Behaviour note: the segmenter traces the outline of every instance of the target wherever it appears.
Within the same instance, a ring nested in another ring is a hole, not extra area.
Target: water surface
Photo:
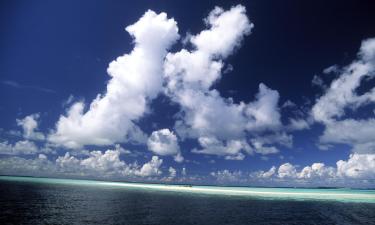
[[[0,180],[0,224],[146,224],[162,224],[166,225],[187,224],[289,224],[304,225],[317,224],[321,225],[328,224],[375,224],[375,214],[374,191],[339,189],[322,189],[248,188],[200,186],[157,185],[92,181],[61,179],[14,177],[8,177],[2,176]]]

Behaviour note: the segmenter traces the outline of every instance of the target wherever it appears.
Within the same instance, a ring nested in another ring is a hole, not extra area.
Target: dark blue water
[[[146,224],[180,225],[189,224],[203,224],[214,225],[227,224],[286,225],[290,224],[297,225],[347,225],[375,224],[375,204],[367,203],[350,203],[319,201],[283,201],[253,199],[248,197],[218,196],[181,193],[170,193],[166,192],[129,190],[121,188],[51,184],[28,183],[13,181],[0,181],[0,224],[127,224],[131,225]]]

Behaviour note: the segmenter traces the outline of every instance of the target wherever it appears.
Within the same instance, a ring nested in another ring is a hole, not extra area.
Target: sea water
[[[314,224],[375,224],[375,190],[335,189],[266,188],[232,187],[202,186],[171,185],[115,182],[43,178],[0,176],[0,224],[162,224],[166,225],[187,224],[297,224],[301,225]]]

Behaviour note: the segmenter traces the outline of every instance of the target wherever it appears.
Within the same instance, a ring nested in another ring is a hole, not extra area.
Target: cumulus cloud
[[[292,118],[288,121],[290,121],[289,125],[287,127],[288,130],[296,131],[301,130],[309,129],[311,124],[310,125],[309,117],[306,121],[306,119],[298,119]]]
[[[154,177],[158,176],[162,174],[161,167],[163,161],[156,156],[153,156],[151,160],[140,166],[136,161],[132,163],[127,163],[120,158],[121,151],[118,147],[113,150],[109,149],[103,152],[99,151],[91,151],[88,156],[79,157],[74,156],[67,152],[63,156],[59,156],[54,160],[41,153],[32,158],[26,159],[22,157],[18,156],[4,157],[0,159],[0,171],[7,174],[26,175],[34,175],[63,176],[86,177],[119,178],[130,178],[135,179]]]
[[[278,129],[281,125],[279,107],[278,109],[279,94],[278,92],[269,88],[261,83],[259,86],[259,91],[256,97],[256,101],[250,103],[246,108],[245,113],[251,119],[247,123],[247,129],[251,131],[255,131],[269,129]]]
[[[323,163],[314,163],[310,166],[306,166],[299,170],[298,171],[298,166],[288,163],[282,164],[276,171],[276,167],[273,166],[269,171],[265,172],[261,171],[255,174],[260,178],[278,178],[282,181],[304,184],[305,183],[319,185],[346,185],[356,181],[359,182],[365,182],[373,180],[375,177],[375,154],[355,154],[350,155],[348,160],[340,160],[336,163],[336,167],[327,166]]]
[[[244,182],[242,174],[243,175],[241,171],[234,171],[232,172],[228,170],[220,170],[216,172],[211,172],[211,174],[210,175],[216,178],[216,180],[220,183],[232,183],[234,182],[239,183],[243,180]]]
[[[197,140],[202,147],[202,149],[193,149],[192,152],[201,154],[205,154],[225,156],[226,159],[233,160],[241,160],[245,157],[244,153],[252,154],[252,149],[245,141],[241,140],[231,140],[225,143],[219,140],[214,137],[201,137]]]
[[[272,166],[268,171],[243,171],[239,170],[235,171],[225,170],[219,170],[215,172],[211,172],[210,175],[214,177],[216,182],[220,183],[271,186],[320,186],[343,187],[375,187],[374,179],[375,177],[375,154],[357,154],[355,153],[350,155],[347,160],[339,160],[336,164],[336,166],[328,166],[323,163],[314,163],[310,166],[301,167],[290,163],[285,163],[279,166],[280,167]]]
[[[156,156],[153,156],[151,160],[142,166],[140,166],[135,162],[131,164],[126,163],[119,158],[121,153],[119,149],[113,150],[108,150],[103,153],[100,151],[91,151],[88,157],[86,158],[79,159],[74,156],[71,156],[68,151],[64,156],[59,156],[56,160],[56,164],[60,170],[65,172],[63,173],[70,173],[75,174],[80,173],[83,175],[92,175],[106,177],[130,177],[139,176],[143,177],[154,176],[160,175],[162,173],[160,169],[162,162],[163,161]]]
[[[274,154],[279,152],[279,149],[272,145],[276,144],[280,146],[284,146],[290,148],[292,147],[293,143],[293,136],[289,135],[284,132],[275,132],[277,133],[269,134],[265,134],[259,135],[251,139],[251,142],[254,149],[254,152],[257,153],[264,155],[270,154]]]
[[[281,178],[293,178],[297,176],[297,172],[295,166],[289,163],[284,163],[286,164],[282,164],[278,169],[278,177]]]
[[[246,15],[246,11],[243,6],[239,5],[225,12],[222,8],[217,7],[211,12],[206,20],[206,24],[209,28],[196,35],[190,35],[190,42],[195,48],[194,52],[183,49],[179,52],[175,53],[168,53],[165,65],[165,76],[169,79],[168,88],[172,90],[177,88],[182,85],[192,86],[200,86],[207,89],[220,77],[223,64],[220,60],[214,60],[214,58],[224,58],[231,54],[235,48],[239,45],[244,35],[249,34],[253,26],[249,21]]]
[[[352,151],[358,153],[375,153],[375,118],[371,118],[369,119],[362,119],[358,120],[352,119],[346,119],[328,124],[325,129],[323,134],[320,138],[320,142],[324,144],[329,143],[338,143],[347,144],[353,146]]]
[[[33,114],[17,120],[17,124],[22,127],[24,140],[13,143],[6,141],[0,143],[0,155],[34,155],[34,159],[27,159],[20,157],[6,157],[0,160],[0,164],[9,171],[13,169],[23,174],[45,174],[69,176],[106,177],[136,177],[140,178],[157,177],[162,174],[161,166],[163,161],[159,156],[172,156],[176,162],[184,161],[178,141],[187,138],[197,139],[199,146],[193,149],[193,153],[216,155],[228,160],[243,160],[246,155],[256,154],[273,154],[279,151],[274,145],[292,146],[292,138],[280,130],[282,126],[279,105],[279,93],[263,84],[259,84],[259,91],[251,102],[236,102],[231,98],[222,97],[219,91],[213,88],[214,84],[220,80],[223,74],[231,71],[233,67],[222,62],[239,48],[245,36],[249,35],[254,26],[246,15],[246,10],[241,4],[226,10],[216,6],[205,19],[206,29],[195,35],[188,35],[185,39],[185,46],[190,45],[193,50],[183,49],[173,53],[168,51],[179,37],[177,23],[173,18],[169,19],[165,13],[158,14],[149,10],[135,23],[125,28],[133,39],[134,47],[131,52],[119,57],[110,63],[107,69],[109,80],[104,91],[88,104],[83,101],[77,101],[71,96],[62,106],[67,107],[65,114],[61,114],[54,128],[46,137],[38,128],[39,114]],[[176,117],[175,129],[179,137],[169,129],[155,130],[148,138],[138,125],[138,121],[150,112],[149,105],[162,92],[181,108]],[[120,155],[128,152],[117,143],[132,142],[147,144],[148,149],[156,154],[150,161],[140,165],[136,162],[130,164],[121,159]],[[93,151],[83,150],[86,145],[99,146],[116,146],[105,151]],[[65,155],[55,156],[48,155],[56,149],[61,147],[70,149]],[[169,166],[167,180],[176,180],[177,173],[175,168]],[[198,176],[188,176],[184,166],[181,172],[183,179],[200,180]],[[230,174],[226,171],[215,174],[219,177],[237,177],[240,173]],[[33,141],[46,141],[43,148],[39,148]]]
[[[335,177],[335,169],[332,167],[326,167],[324,163],[314,163],[310,166],[307,166],[302,169],[302,170],[298,175],[299,178],[308,179],[318,178],[331,177]]]
[[[154,131],[148,139],[137,124],[138,120],[148,113],[149,104],[161,91],[180,107],[180,112],[176,115],[175,130],[181,139],[192,138],[197,139],[201,148],[192,149],[196,153],[216,155],[229,159],[243,160],[247,154],[259,153],[264,154],[273,154],[280,151],[275,145],[291,146],[292,144],[284,145],[280,110],[278,106],[279,93],[263,84],[259,84],[259,91],[252,102],[243,102],[235,103],[232,98],[223,98],[217,90],[211,87],[220,80],[226,65],[223,61],[237,49],[246,35],[250,34],[254,26],[247,17],[245,7],[238,5],[226,10],[216,6],[204,21],[207,28],[195,35],[189,34],[184,41],[192,46],[192,50],[183,49],[175,53],[167,52],[179,37],[177,24],[174,19],[168,19],[165,13],[157,14],[149,9],[135,24],[126,27],[126,31],[134,38],[135,46],[130,53],[119,57],[109,64],[107,71],[110,77],[104,93],[99,95],[88,105],[81,101],[73,103],[67,110],[66,114],[60,116],[55,129],[48,137],[49,142],[69,148],[78,149],[86,145],[110,145],[123,142],[147,143],[148,149],[160,156],[172,155],[177,162],[183,161],[176,135],[167,129]],[[275,132],[272,142],[261,138],[262,132]],[[27,132],[35,132],[36,126],[30,128],[30,124]],[[38,119],[34,116],[34,122]]]
[[[310,166],[307,166],[298,171],[297,166],[293,165],[289,163],[281,164],[277,171],[277,174],[272,174],[279,178],[284,179],[302,179],[309,180],[317,178],[317,179],[321,179],[334,178],[337,176],[336,169],[332,167],[328,167],[323,163],[314,163]],[[273,166],[271,169],[274,168]]]
[[[177,131],[182,136],[184,132],[187,137],[197,138],[203,136],[214,136],[222,140],[229,139],[240,138],[244,136],[244,130],[246,125],[246,121],[242,114],[244,106],[242,105],[236,105],[230,104],[220,97],[218,92],[214,90],[208,93],[204,93],[199,91],[195,91],[191,89],[180,90],[178,94],[180,98],[179,104],[182,106],[181,120],[177,124]]]
[[[344,177],[358,178],[367,179],[375,179],[375,154],[351,154],[348,160],[347,161],[341,160],[337,162],[337,172],[339,176]]]
[[[160,160],[158,156],[153,156],[151,160],[143,165],[140,170],[135,171],[135,173],[136,175],[144,177],[149,176],[156,176],[162,174],[162,172],[160,169],[161,163],[162,165],[163,160],[161,158]]]
[[[40,116],[39,114],[33,114],[26,117],[22,119],[17,119],[17,125],[22,127],[23,131],[23,136],[25,139],[36,140],[44,140],[45,138],[44,134],[40,132],[36,131],[38,130],[38,120]]]
[[[217,90],[212,88],[213,84],[218,81],[221,77],[224,64],[223,60],[231,54],[238,47],[245,36],[250,34],[253,25],[246,16],[246,11],[243,6],[239,5],[226,11],[218,7],[211,11],[205,22],[208,28],[195,35],[190,34],[188,38],[194,49],[190,51],[185,49],[175,53],[169,53],[166,58],[164,68],[166,82],[165,92],[173,101],[180,105],[181,111],[175,127],[178,134],[184,138],[197,138],[202,149],[193,149],[195,153],[216,155],[223,156],[227,159],[243,159],[245,155],[253,153],[252,148],[246,139],[248,132],[257,133],[265,131],[274,131],[281,128],[280,113],[278,106],[279,95],[277,91],[271,89],[263,84],[259,84],[259,91],[253,102],[247,103],[242,102],[236,103],[230,98],[223,98]],[[266,148],[257,144],[258,151],[265,154],[278,152],[274,147]]]
[[[107,171],[115,171],[119,168],[120,168],[124,167],[125,163],[119,159],[120,152],[118,151],[112,150],[108,150],[103,154],[102,152],[98,151],[94,151],[90,152],[90,156],[88,158],[84,159],[81,161],[81,165],[90,170]]]
[[[169,174],[165,179],[167,181],[171,181],[175,179],[177,175],[177,172],[175,168],[171,167],[170,166],[168,170]]]
[[[39,152],[39,150],[37,146],[36,146],[34,142],[26,140],[21,140],[23,141],[19,141],[13,144],[10,144],[8,141],[0,142],[0,154],[9,155],[22,155],[35,154]]]
[[[233,50],[235,46],[238,46],[244,35],[249,34],[252,26],[245,14],[245,8],[241,6],[237,6],[227,11],[217,8],[211,12],[209,16],[206,20],[206,23],[210,28],[201,32],[197,36],[191,35],[190,41],[196,49],[191,52],[185,49],[175,53],[169,53],[166,58],[164,66],[165,76],[167,80],[166,91],[171,98],[181,106],[182,110],[185,114],[183,121],[195,131],[200,137],[200,133],[215,132],[219,132],[223,131],[222,136],[230,135],[231,131],[237,134],[242,130],[236,126],[240,122],[244,122],[240,116],[241,108],[236,106],[231,107],[227,104],[229,100],[224,100],[216,90],[208,91],[212,84],[220,78],[223,64],[220,60],[214,60],[218,57],[221,58],[230,54]],[[222,125],[221,129],[216,129],[215,125],[225,124],[227,128]],[[218,117],[219,112],[229,116]],[[221,123],[216,123],[222,119],[227,119]],[[212,42],[212,41],[220,38],[220,41]],[[228,29],[234,32],[227,32]]]
[[[126,30],[134,39],[135,46],[131,53],[119,57],[110,63],[107,72],[111,78],[108,83],[104,94],[98,94],[88,107],[84,102],[75,102],[68,110],[67,115],[61,115],[59,120],[56,125],[56,129],[49,137],[49,141],[70,148],[78,148],[84,145],[108,145],[118,142],[129,140],[141,142],[145,141],[145,136],[135,122],[147,112],[148,103],[157,96],[161,89],[162,85],[162,63],[169,47],[179,38],[177,24],[173,19],[168,19],[165,13],[157,14],[149,9],[135,24],[126,27]]]
[[[264,146],[264,144],[256,140],[253,140],[252,143],[255,149],[255,152],[258,153],[263,154],[261,155],[274,154],[279,152],[279,151],[276,147],[272,146]]]
[[[357,95],[356,91],[359,87],[365,78],[372,79],[375,75],[374,71],[375,69],[375,59],[374,55],[375,49],[373,46],[375,42],[375,38],[363,41],[359,53],[358,52],[359,59],[353,62],[349,65],[343,68],[342,72],[338,78],[332,82],[329,88],[324,95],[319,98],[312,109],[312,114],[317,121],[328,123],[335,119],[338,119],[345,114],[345,108],[350,107],[354,110],[363,105],[371,103],[375,98],[375,88],[361,95]]]
[[[56,175],[57,171],[57,168],[55,163],[47,159],[45,155],[41,154],[39,156],[33,159],[27,159],[20,157],[13,156],[8,158],[0,158],[0,170],[2,174],[13,175],[26,175],[47,176]]]
[[[179,162],[183,162],[183,158],[181,154],[180,149],[176,135],[171,131],[168,129],[163,129],[156,131],[152,132],[151,136],[148,139],[147,143],[149,150],[150,150],[156,154],[163,156],[170,155],[174,156],[175,161]]]
[[[238,5],[229,9],[231,10],[225,11],[221,7],[216,7],[210,12],[208,17],[204,20],[209,29],[203,31],[195,36],[191,36],[191,42],[197,49],[210,55],[226,57],[232,52],[234,48],[239,46],[244,34],[248,34],[254,26],[251,22],[250,24],[245,14],[246,10],[244,6]]]
[[[374,118],[360,119],[348,118],[347,111],[357,111],[362,107],[370,104],[374,104],[375,100],[375,88],[366,91],[362,94],[358,93],[358,89],[362,88],[363,83],[374,78],[375,74],[375,37],[362,42],[360,50],[358,54],[358,59],[342,69],[335,68],[334,72],[339,73],[339,77],[333,81],[327,90],[316,102],[312,109],[312,115],[315,120],[324,124],[326,128],[320,139],[321,144],[338,143],[343,143],[353,146],[353,151],[360,153],[375,153]]]
[[[257,176],[261,178],[269,178],[271,177],[276,173],[277,169],[275,166],[273,166],[267,171],[259,171]]]

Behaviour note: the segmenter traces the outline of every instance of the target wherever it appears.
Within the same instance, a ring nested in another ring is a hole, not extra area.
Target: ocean
[[[127,224],[131,225],[146,224],[178,225],[191,224],[204,224],[213,225],[228,224],[243,225],[247,224],[262,225],[348,225],[375,224],[375,190],[327,189],[268,188],[223,187],[150,184],[110,182],[79,180],[42,178],[0,176],[0,224]]]

